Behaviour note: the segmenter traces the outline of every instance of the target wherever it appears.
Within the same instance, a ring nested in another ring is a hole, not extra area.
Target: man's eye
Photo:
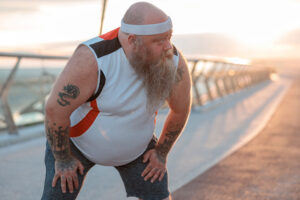
[[[157,42],[161,44],[165,42],[165,39],[162,39]]]

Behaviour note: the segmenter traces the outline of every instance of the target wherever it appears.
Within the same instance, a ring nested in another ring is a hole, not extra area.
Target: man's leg
[[[162,181],[157,180],[153,183],[150,182],[150,180],[144,182],[144,177],[141,176],[142,173],[147,166],[148,162],[144,163],[143,160],[143,154],[140,157],[133,161],[127,164],[120,166],[115,167],[120,174],[124,184],[127,193],[127,197],[136,197],[145,200],[158,200],[169,199],[170,195],[168,187],[168,173],[166,172]],[[155,147],[157,140],[155,137],[149,144],[145,152]]]
[[[52,182],[55,172],[55,159],[53,155],[50,147],[48,143],[48,141],[46,145],[45,158],[46,174],[43,194],[41,199],[44,200],[71,200],[76,199],[77,196],[82,186],[85,177],[90,168],[94,166],[94,163],[85,158],[73,144],[70,140],[70,145],[72,153],[83,165],[84,167],[84,173],[82,176],[78,171],[78,177],[79,187],[77,190],[75,187],[73,193],[69,193],[69,191],[65,192],[67,193],[63,193],[62,194],[60,178],[57,182],[55,187],[52,187]]]

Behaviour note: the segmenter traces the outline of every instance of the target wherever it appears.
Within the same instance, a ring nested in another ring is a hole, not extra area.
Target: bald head
[[[143,25],[150,24],[154,24],[163,22],[168,19],[168,16],[160,9],[152,4],[145,2],[138,2],[129,7],[129,8],[126,12],[123,18],[123,21],[127,24]]]

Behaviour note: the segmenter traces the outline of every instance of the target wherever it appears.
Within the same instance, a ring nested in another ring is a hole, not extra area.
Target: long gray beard
[[[145,49],[136,53],[132,54],[129,60],[132,66],[139,77],[143,79],[143,84],[146,89],[147,95],[147,108],[150,113],[154,113],[159,107],[171,94],[173,86],[175,82],[175,78],[176,68],[173,61],[173,51],[171,50],[163,54],[159,60],[155,63],[147,63],[146,59],[151,53]]]

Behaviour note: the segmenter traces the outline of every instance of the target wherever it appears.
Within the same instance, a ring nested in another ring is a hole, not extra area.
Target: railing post
[[[1,101],[0,101],[2,109],[3,109],[5,119],[4,117],[4,120],[8,127],[8,132],[11,134],[17,134],[18,132],[17,128],[15,124],[11,110],[9,106],[7,98],[9,89],[10,89],[11,85],[17,71],[22,57],[19,56],[15,65],[4,84],[0,91],[0,97]]]
[[[224,92],[224,84],[222,80],[223,70],[223,68],[222,70],[224,64],[223,62],[219,62],[219,69],[215,71],[214,78],[215,84],[217,89],[218,95],[218,97],[222,97],[224,94],[225,93],[221,91],[223,90]],[[220,83],[221,81],[222,83],[222,88],[221,90]]]
[[[231,87],[231,92],[235,92],[236,90],[236,86],[234,81],[235,73],[236,73],[235,66],[234,64],[231,64],[231,67],[229,71],[228,70],[228,75]]]
[[[204,78],[205,84],[205,86],[206,88],[209,101],[212,101],[213,99],[213,97],[210,85],[209,84],[211,78],[213,73],[215,72],[217,63],[215,62],[213,62],[213,66],[207,73],[206,75],[205,73],[205,80]]]
[[[191,73],[192,79],[193,88],[196,96],[197,102],[197,104],[201,106],[203,103],[201,99],[201,95],[200,95],[197,84],[199,78],[201,74],[197,76],[195,75],[196,71],[197,63],[198,65],[198,60],[194,60],[196,61],[193,61],[193,65]]]
[[[230,94],[230,89],[228,83],[228,73],[229,65],[231,65],[227,63],[224,65],[223,72],[223,76],[222,78],[224,86],[225,92],[225,94],[228,94],[226,95]]]
[[[243,69],[242,65],[238,65],[238,70],[237,68],[235,79],[236,85],[238,90],[241,90],[242,89],[242,85],[241,80],[242,82],[241,78],[243,70]]]

